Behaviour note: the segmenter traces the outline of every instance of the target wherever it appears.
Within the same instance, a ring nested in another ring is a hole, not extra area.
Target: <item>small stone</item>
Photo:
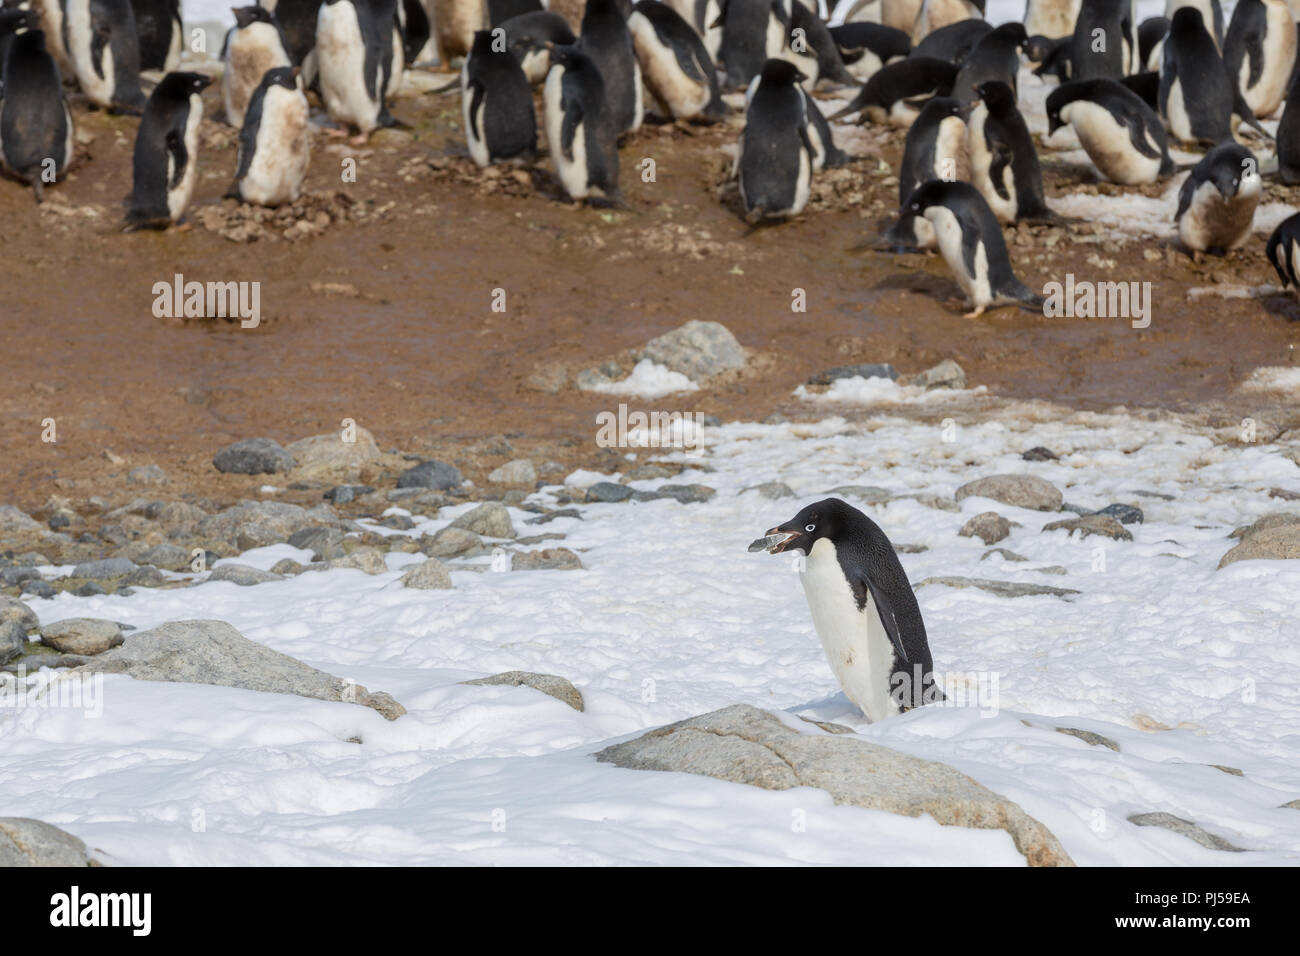
[[[87,656],[99,654],[123,643],[121,626],[112,621],[89,618],[70,618],[44,626],[41,630],[41,642],[59,652]]]
[[[378,522],[380,526],[393,530],[403,531],[409,530],[415,526],[415,523],[409,515],[393,514],[384,517]]]
[[[254,438],[239,441],[219,451],[213,458],[213,464],[220,472],[249,475],[270,474],[289,472],[295,463],[292,457],[278,442],[268,438]]]
[[[677,329],[653,339],[647,344],[638,357],[652,361],[682,374],[697,383],[723,372],[743,367],[746,362],[746,352],[730,331],[720,323],[692,320]]]
[[[287,540],[288,544],[295,548],[312,551],[314,561],[330,560],[344,555],[342,543],[347,536],[342,529],[327,527],[312,527],[302,529],[291,534]]]
[[[525,520],[525,523],[531,525],[539,525],[548,523],[558,518],[573,518],[582,520],[582,514],[577,508],[560,508],[542,515],[538,517]]]
[[[1059,460],[1059,456],[1046,447],[1040,446],[1035,446],[1022,453],[1021,458],[1026,461],[1052,461]]]
[[[794,497],[794,492],[787,484],[777,481],[771,481],[747,488],[741,492],[755,490],[764,498],[771,500]]]
[[[460,484],[463,479],[458,469],[447,463],[435,460],[427,460],[401,473],[397,481],[397,488],[423,488],[444,491]]]
[[[492,471],[487,477],[490,482],[501,484],[524,485],[532,485],[537,479],[537,473],[531,461],[527,459],[516,459]]]
[[[162,468],[155,464],[150,464],[130,469],[127,475],[127,482],[134,484],[153,486],[160,485],[167,482],[167,477]]]
[[[435,558],[429,558],[405,571],[400,581],[404,587],[416,589],[452,589],[453,585],[448,571],[445,565]]]
[[[972,481],[958,488],[955,494],[957,502],[972,496],[988,498],[1012,506],[1041,511],[1059,511],[1063,498],[1061,492],[1049,482],[1036,476],[1020,474],[1000,474]]]
[[[569,375],[567,368],[562,363],[549,363],[538,367],[523,380],[523,387],[528,390],[540,392],[546,394],[557,394],[568,385]]]
[[[282,576],[276,573],[262,570],[244,564],[232,563],[220,565],[213,569],[207,580],[212,581],[225,581],[241,586],[251,586],[267,582],[282,580]]]
[[[159,587],[165,584],[167,579],[158,569],[152,566],[145,565],[137,568],[121,580],[118,586]]]
[[[1118,744],[1109,738],[1093,732],[1075,728],[1061,727],[1055,727],[1056,732],[1076,737],[1093,746],[1102,746],[1115,752],[1121,752]]]
[[[1171,830],[1209,849],[1230,852],[1244,852],[1243,848],[1234,845],[1228,841],[1207,831],[1193,822],[1166,812],[1153,812],[1149,813],[1129,815],[1128,821],[1138,826],[1156,826]]]
[[[959,532],[959,536],[968,537],[978,537],[987,545],[991,545],[1008,537],[1011,531],[1011,522],[995,512],[988,511],[974,516],[965,523]]]
[[[375,575],[384,573],[388,570],[384,557],[384,553],[375,547],[359,547],[344,557],[329,561],[329,568],[334,569],[338,568],[355,569],[361,570],[368,575]]]
[[[885,363],[868,363],[834,367],[815,374],[807,380],[807,385],[820,386],[826,386],[837,380],[856,377],[865,378],[886,378],[892,380],[898,380],[898,373],[892,365]]]
[[[964,370],[954,360],[946,359],[934,367],[910,377],[903,383],[907,385],[924,387],[928,390],[938,388],[963,389],[967,388],[967,379]]]
[[[988,559],[992,555],[1000,555],[1004,560],[1014,562],[1025,562],[1029,559],[1005,548],[994,548],[982,554],[981,561]]]
[[[940,585],[961,589],[974,587],[1002,597],[1015,597],[1044,595],[1066,597],[1082,593],[1076,590],[1021,582],[1011,582],[955,576],[931,576],[913,586],[915,590],[931,584]]]
[[[27,594],[44,599],[50,599],[56,596],[57,592],[55,588],[48,582],[40,578],[24,581],[20,588],[20,593]]]
[[[127,558],[117,557],[86,562],[76,565],[71,576],[75,578],[104,581],[124,576],[135,570],[136,564]]]
[[[376,491],[373,487],[366,485],[339,485],[331,488],[324,493],[323,497],[337,505],[348,503],[361,496]]]
[[[24,653],[27,645],[26,628],[16,620],[0,620],[0,665],[7,663]]]
[[[1095,512],[1095,514],[1112,517],[1122,524],[1141,524],[1144,520],[1144,513],[1139,507],[1118,503],[1113,503]]]
[[[1300,523],[1275,525],[1256,530],[1256,525],[1246,532],[1240,543],[1225,554],[1218,565],[1220,569],[1238,561],[1258,559],[1269,560],[1300,559]]]
[[[0,595],[0,624],[13,621],[20,625],[24,634],[39,628],[39,622],[37,615],[22,601],[6,595]]]
[[[454,520],[451,526],[470,531],[483,537],[492,538],[515,538],[517,533],[513,526],[508,511],[505,506],[498,502],[485,502]]]
[[[1093,535],[1098,535],[1118,540],[1133,541],[1133,535],[1114,518],[1107,515],[1093,514],[1052,522],[1044,526],[1040,531],[1045,532],[1064,529],[1072,537],[1077,530],[1083,539]]]
[[[655,498],[672,498],[683,504],[707,502],[716,494],[716,490],[708,486],[700,484],[681,485],[677,484],[666,484],[661,486],[652,493]]]
[[[633,496],[634,491],[630,487],[613,482],[605,481],[600,481],[594,483],[587,488],[585,500],[590,503],[610,503],[626,501]]]
[[[473,532],[453,526],[442,529],[432,536],[426,535],[420,538],[420,551],[427,556],[440,558],[461,556],[472,553],[478,553],[484,549],[484,544],[478,535]]]
[[[190,570],[191,557],[189,552],[185,549],[169,543],[163,543],[154,546],[141,553],[140,558],[141,563],[172,571],[186,571]]]
[[[277,562],[270,570],[272,574],[283,576],[290,576],[300,574],[305,570],[305,566],[299,562],[291,558],[284,558]]]
[[[570,681],[557,675],[541,674],[522,671],[510,671],[488,677],[465,681],[461,684],[491,686],[495,685],[526,686],[553,697],[580,712],[584,711],[584,703],[581,693]]]
[[[512,555],[511,569],[515,571],[534,570],[565,570],[584,569],[578,554],[566,548],[542,549],[544,550],[518,552]]]

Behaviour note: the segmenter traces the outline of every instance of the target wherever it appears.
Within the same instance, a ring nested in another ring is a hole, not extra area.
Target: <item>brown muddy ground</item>
[[[740,122],[692,131],[649,124],[621,149],[627,211],[575,207],[562,200],[544,159],[532,170],[478,171],[463,154],[458,97],[422,94],[398,100],[393,111],[414,128],[380,133],[360,150],[316,134],[306,202],[250,226],[247,209],[220,200],[235,167],[235,135],[220,123],[205,120],[199,182],[187,229],[124,235],[119,230],[137,120],[76,108],[83,142],[79,164],[40,208],[18,183],[0,181],[3,349],[0,355],[0,500],[35,510],[49,495],[127,494],[126,469],[153,461],[169,472],[173,486],[218,498],[248,496],[263,480],[216,474],[210,456],[230,440],[267,435],[286,443],[353,419],[373,431],[382,447],[446,457],[474,478],[505,460],[485,437],[510,435],[516,452],[576,465],[600,463],[593,415],[618,401],[566,388],[551,395],[528,384],[539,368],[560,365],[570,374],[615,358],[630,370],[632,349],[692,318],[722,321],[757,357],[746,372],[691,395],[632,404],[746,419],[802,413],[790,391],[819,369],[853,362],[889,361],[906,375],[950,357],[994,393],[1083,407],[1138,406],[1208,410],[1226,421],[1259,412],[1259,400],[1233,391],[1256,366],[1290,364],[1300,333],[1300,308],[1288,297],[1187,300],[1188,286],[1275,283],[1258,238],[1237,256],[1197,266],[1183,253],[1155,242],[1118,243],[1094,234],[1090,224],[1024,229],[1011,237],[1015,267],[1031,288],[1072,271],[1081,278],[1154,282],[1151,328],[1134,331],[1125,320],[1052,319],[1011,308],[966,321],[957,287],[939,258],[854,249],[878,233],[897,203],[889,168],[901,157],[901,132],[869,130],[872,156],[820,177],[810,209],[797,221],[752,231],[737,217],[734,190],[720,188],[731,161],[718,147],[737,140]],[[152,287],[180,272],[190,281],[261,281],[261,326],[155,318]],[[1078,173],[1051,169],[1047,192],[1078,188]],[[1300,425],[1300,412],[1273,407],[1268,416]],[[39,440],[47,417],[57,421],[57,444]],[[356,183],[342,182],[343,159],[357,158]],[[807,313],[790,311],[795,288],[807,292]],[[656,161],[655,182],[641,181],[642,158]],[[507,312],[491,311],[494,289],[505,289]],[[219,115],[219,90],[207,94],[208,116]]]

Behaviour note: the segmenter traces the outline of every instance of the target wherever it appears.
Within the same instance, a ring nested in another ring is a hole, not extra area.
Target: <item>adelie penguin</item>
[[[1297,28],[1286,0],[1238,0],[1227,31],[1224,46],[1224,59],[1229,75],[1236,81],[1239,92],[1256,117],[1271,116],[1283,102],[1296,60],[1297,46]]]
[[[568,195],[575,200],[597,198],[621,205],[623,200],[619,187],[618,129],[610,112],[600,70],[590,57],[574,46],[551,48],[551,68],[544,87],[545,127],[549,151],[560,181]]]
[[[1043,192],[1041,170],[1034,144],[1024,119],[1017,108],[1015,96],[1007,84],[996,80],[983,83],[977,88],[978,98],[967,121],[967,142],[971,164],[971,180],[983,195],[1000,221],[1012,223],[1018,220],[1055,220],[1056,216],[1047,206]]]
[[[40,20],[33,11],[20,9],[14,10],[0,8],[0,81],[2,77],[5,59],[12,37],[26,30],[38,28]],[[56,67],[59,60],[56,56]]]
[[[523,69],[506,44],[504,34],[495,37],[493,31],[482,30],[477,32],[461,72],[462,118],[471,157],[481,168],[502,160],[531,158],[536,153],[537,129],[531,89]]]
[[[299,85],[298,69],[285,66],[269,69],[251,96],[240,133],[235,180],[227,194],[246,202],[266,206],[275,206],[295,202],[299,197],[310,159],[310,131],[308,102]]]
[[[165,228],[181,219],[192,195],[195,181],[199,131],[203,110],[201,93],[211,82],[210,77],[190,72],[173,72],[164,77],[149,97],[137,132],[133,156],[133,189],[127,201],[126,231],[142,228]]]
[[[976,87],[988,81],[1001,81],[1009,87],[1014,97],[1017,92],[1017,76],[1020,65],[1020,51],[1027,41],[1024,28],[1019,22],[1011,22],[1000,26],[982,38],[963,64],[954,82],[953,95],[964,105],[973,101]]]
[[[911,30],[911,38],[914,46],[920,43],[926,36],[940,28],[969,19],[982,19],[984,15],[985,0],[923,0]]]
[[[139,42],[134,15],[129,0],[63,0],[63,35],[79,86],[92,103],[102,107],[137,111],[145,105],[145,98],[139,84],[140,62]]]
[[[1249,238],[1261,191],[1261,185],[1256,158],[1250,150],[1233,141],[1215,147],[1194,167],[1180,189],[1179,204],[1175,217],[1180,237],[1198,262],[1202,251],[1221,255],[1239,247]]]
[[[910,55],[914,57],[926,57],[946,61],[958,67],[962,65],[982,39],[995,28],[983,19],[968,19],[946,26],[930,34],[912,48]]]
[[[721,99],[716,70],[698,33],[669,6],[656,0],[639,0],[627,21],[645,83],[667,117],[674,120],[719,119],[725,114],[725,106]]]
[[[794,0],[720,0],[720,14],[711,26],[721,24],[722,30],[718,59],[725,72],[727,88],[747,87],[761,71],[769,58],[780,56],[787,46],[792,21]]]
[[[1300,295],[1300,212],[1284,220],[1271,235],[1266,247],[1267,258],[1273,266],[1284,289],[1290,289],[1293,294]]]
[[[907,202],[903,217],[916,216],[927,218],[933,229],[940,252],[974,308],[964,317],[977,318],[988,308],[1006,305],[1021,305],[1036,309],[1042,309],[1044,300],[1025,286],[1013,272],[1000,225],[980,192],[969,183],[932,180],[916,190]]]
[[[305,85],[310,85],[315,79],[316,73],[315,58],[313,52],[315,48],[317,27],[322,0],[263,0],[261,5],[273,14],[285,38],[286,50],[289,56],[291,65],[302,67],[302,78]]]
[[[183,43],[183,32],[179,0],[131,0],[139,38],[140,66],[142,70],[158,70],[168,73],[179,65]]]
[[[809,136],[806,94],[798,85],[804,78],[795,65],[787,60],[773,58],[768,60],[750,92],[736,166],[745,219],[752,224],[764,219],[781,218],[797,215],[804,209],[810,194],[815,148]]]
[[[1174,165],[1169,155],[1166,134],[1159,116],[1132,90],[1110,79],[1075,80],[1064,84],[1048,95],[1046,105],[1050,135],[1063,126],[1071,125],[1092,162],[1107,180],[1122,185],[1150,184],[1174,172]]]
[[[799,574],[816,631],[832,671],[848,699],[873,723],[922,705],[942,700],[944,695],[934,682],[932,658],[920,609],[900,560],[884,531],[867,516],[840,499],[829,498],[808,506],[749,546],[751,551],[765,550],[773,554],[801,552],[805,555]]]
[[[610,117],[619,133],[634,132],[641,126],[644,112],[642,74],[627,21],[618,0],[588,0],[583,17],[577,47],[597,65],[604,83]]]
[[[364,141],[376,128],[399,125],[387,109],[386,92],[393,67],[393,26],[396,17],[395,0],[325,0],[319,11],[316,46],[318,80],[323,101],[330,118],[337,123],[357,130],[356,142]]]
[[[550,46],[572,46],[577,40],[565,20],[557,14],[546,11],[537,11],[510,18],[500,25],[509,48],[519,61],[531,86],[542,83],[550,69]]]
[[[225,37],[222,58],[225,67],[221,82],[222,95],[226,121],[237,129],[243,125],[245,113],[254,92],[259,86],[268,70],[292,66],[284,36],[273,15],[261,6],[232,7],[236,25],[230,29]]]
[[[860,82],[864,82],[885,65],[908,56],[911,51],[910,35],[902,31],[876,23],[855,22],[829,28],[830,35],[839,48],[841,59],[848,73]]]
[[[1072,79],[1110,78],[1118,81],[1129,72],[1128,67],[1133,55],[1131,40],[1133,29],[1131,0],[1082,0],[1070,50],[1070,75]]]
[[[908,201],[917,188],[931,180],[968,181],[970,174],[969,156],[966,145],[966,117],[969,110],[952,97],[936,97],[927,103],[907,134],[902,161],[899,167],[899,206],[901,214],[906,211]],[[885,237],[890,243],[924,249],[935,248],[936,242],[933,227],[924,217],[902,215],[899,221]]]
[[[1161,113],[1174,137],[1178,140],[1212,145],[1232,139],[1234,115],[1258,128],[1254,115],[1242,98],[1196,8],[1184,5],[1174,13],[1169,33],[1164,42],[1159,92]]]
[[[811,91],[820,82],[824,80],[840,85],[858,85],[858,81],[846,68],[837,46],[828,29],[815,12],[799,0],[794,0],[791,9],[791,29],[786,48],[780,55],[793,61],[806,76],[805,89]]]
[[[43,30],[29,30],[6,39],[7,52],[0,67],[0,90],[4,91],[0,104],[0,162],[8,174],[31,186],[37,202],[43,201],[44,186],[59,181],[73,156],[75,143],[74,124],[63,94],[61,79],[55,60],[45,47]]]
[[[1300,185],[1300,71],[1293,77],[1290,90],[1277,128],[1276,141],[1276,149],[1278,161],[1278,177],[1280,182],[1286,185]]]
[[[946,96],[952,93],[958,69],[954,64],[931,58],[913,56],[882,68],[868,81],[849,104],[828,118],[834,120],[859,112],[873,123],[886,123],[906,129],[915,120],[926,100],[934,96]]]

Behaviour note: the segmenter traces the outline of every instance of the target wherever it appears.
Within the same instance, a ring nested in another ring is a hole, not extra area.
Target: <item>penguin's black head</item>
[[[1023,48],[1028,44],[1029,38],[1022,22],[1016,21],[1011,21],[998,26],[993,32],[1004,38],[1014,41],[1018,48]]]
[[[562,65],[566,70],[580,68],[587,59],[578,49],[576,45],[565,45],[555,44],[548,41],[545,45],[548,51],[551,66]]]
[[[280,86],[290,90],[298,90],[297,77],[300,71],[300,67],[278,67],[269,70],[264,74],[262,83],[269,88],[273,86]]]
[[[797,550],[809,555],[817,541],[824,538],[834,541],[855,532],[862,514],[840,499],[828,498],[805,507],[790,520],[768,531],[767,536],[789,535],[771,548],[769,552],[774,554]]]
[[[1177,9],[1170,23],[1170,32],[1186,33],[1197,28],[1205,29],[1204,21],[1200,11],[1194,7],[1184,6]]]
[[[270,11],[260,6],[255,5],[236,8],[231,9],[235,17],[237,28],[242,29],[246,28],[255,22],[274,23],[273,16]]]
[[[977,98],[985,104],[990,111],[998,111],[1009,107],[1016,108],[1016,99],[1011,87],[1001,80],[990,80],[978,84],[973,87]]]
[[[1246,179],[1257,175],[1257,162],[1253,154],[1246,148],[1234,143],[1229,143],[1216,148],[1207,158],[1210,164],[1210,174],[1207,178],[1212,182],[1225,201],[1235,197]]]
[[[188,72],[173,72],[167,74],[159,83],[154,92],[154,96],[167,97],[177,100],[186,100],[191,95],[200,94],[213,81],[210,77],[203,74]]]
[[[16,9],[6,9],[0,10],[0,37],[28,29],[31,25],[30,12],[26,10]]]
[[[762,83],[776,86],[786,84],[796,84],[808,78],[801,72],[796,65],[787,60],[778,58],[769,58],[764,64],[761,75]]]
[[[1023,46],[1024,51],[1028,60],[1034,63],[1042,63],[1058,41],[1042,35],[1035,35],[1027,38]]]

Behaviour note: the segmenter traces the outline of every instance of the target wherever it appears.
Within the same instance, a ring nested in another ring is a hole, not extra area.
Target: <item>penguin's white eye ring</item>
[[[805,531],[810,533],[815,531],[816,525],[814,524],[809,524],[805,526]]]

